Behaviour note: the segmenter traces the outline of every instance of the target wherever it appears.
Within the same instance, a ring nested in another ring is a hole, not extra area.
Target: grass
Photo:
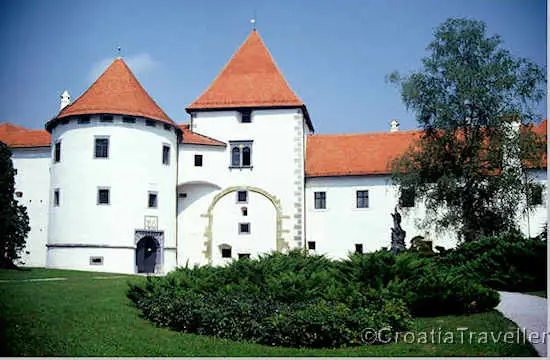
[[[532,291],[523,292],[525,293],[525,294],[538,296],[540,297],[547,298],[547,291],[545,288],[544,290]]]
[[[18,280],[53,277],[66,277],[67,281],[35,282],[0,282],[0,356],[90,356],[103,357],[126,356],[302,356],[537,356],[534,348],[529,344],[492,343],[488,344],[468,343],[410,344],[400,343],[372,346],[363,346],[335,349],[301,349],[273,347],[250,343],[236,342],[212,337],[181,333],[157,327],[142,318],[126,297],[128,280],[139,281],[140,277],[131,276],[108,279],[92,279],[98,276],[115,276],[110,274],[44,269],[29,269],[25,271],[0,270],[0,280]],[[460,338],[457,328],[465,327],[473,331],[516,331],[517,326],[495,311],[486,313],[463,316],[449,316],[433,318],[419,318],[415,320],[413,331],[437,332],[454,331],[456,343]]]

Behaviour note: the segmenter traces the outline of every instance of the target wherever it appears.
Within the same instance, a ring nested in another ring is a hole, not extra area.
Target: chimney
[[[70,104],[70,95],[66,89],[62,94],[61,96],[60,109],[61,110],[66,107],[66,106]]]
[[[399,131],[399,122],[395,119],[393,119],[390,124],[390,132],[395,132]]]

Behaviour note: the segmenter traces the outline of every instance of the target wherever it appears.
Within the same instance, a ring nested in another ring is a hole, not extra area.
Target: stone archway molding
[[[283,219],[289,219],[289,216],[283,215],[280,200],[266,191],[260,188],[251,186],[233,186],[223,190],[214,197],[210,205],[206,214],[202,214],[201,217],[206,217],[208,220],[207,226],[204,233],[205,240],[204,245],[205,247],[203,252],[209,264],[212,264],[213,250],[213,238],[212,234],[213,214],[214,207],[220,199],[229,194],[238,191],[246,190],[252,192],[262,195],[271,201],[276,211],[276,251],[282,251],[289,248],[288,242],[285,241],[282,235],[290,231],[283,229]]]

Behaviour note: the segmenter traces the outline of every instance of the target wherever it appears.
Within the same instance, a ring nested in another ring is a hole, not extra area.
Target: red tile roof
[[[308,135],[307,142],[305,172],[307,177],[353,175],[382,174],[391,174],[391,166],[390,161],[395,157],[405,152],[414,139],[420,137],[421,131],[398,131],[400,132],[325,135]]]
[[[308,135],[307,142],[305,172],[306,177],[335,176],[352,175],[391,174],[391,160],[405,152],[413,142],[421,136],[422,131],[405,131],[378,133],[347,134],[329,135]],[[547,130],[547,120],[535,127],[535,132],[542,135],[546,138]],[[547,154],[546,151],[543,155],[543,167],[547,168]]]
[[[193,132],[189,129],[189,124],[180,124],[179,126],[183,132],[183,138],[182,143],[185,144],[205,145],[220,146],[226,146],[226,143],[217,140],[204,135]]]
[[[304,104],[290,88],[285,79],[256,30],[253,30],[245,41],[206,90],[185,109],[189,112],[196,110],[205,110],[258,107],[262,108],[285,107],[299,107],[303,109],[309,128],[313,129],[307,110]]]
[[[91,114],[112,114],[141,116],[177,126],[155,102],[149,95],[141,85],[123,60],[118,57],[105,71],[80,97],[60,111],[56,117],[46,124],[46,129],[51,131],[51,128],[57,120],[64,117]]]
[[[2,123],[0,126],[0,140],[6,144],[11,148],[41,147],[50,147],[51,138],[50,134],[44,130],[33,130],[7,123]]]

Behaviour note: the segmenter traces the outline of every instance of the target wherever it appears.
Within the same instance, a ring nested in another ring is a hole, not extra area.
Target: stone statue
[[[394,224],[391,230],[391,249],[392,253],[397,254],[402,250],[406,248],[405,244],[405,240],[406,232],[402,229],[400,224],[401,222],[401,216],[397,210],[397,207],[395,207],[395,213],[392,213],[393,221]]]

